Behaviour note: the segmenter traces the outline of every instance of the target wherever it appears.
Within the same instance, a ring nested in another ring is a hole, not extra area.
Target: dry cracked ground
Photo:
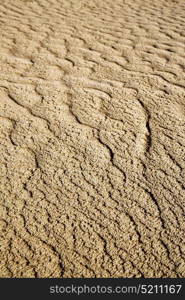
[[[1,232],[0,277],[185,277],[185,97],[185,2],[181,0],[89,0],[37,0],[33,1],[9,0],[0,0],[0,170]]]

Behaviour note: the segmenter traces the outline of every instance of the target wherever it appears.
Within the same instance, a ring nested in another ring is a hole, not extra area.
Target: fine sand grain
[[[181,0],[29,0],[0,0],[0,204],[0,222],[1,226],[0,239],[0,277],[185,277],[185,76],[185,1]]]

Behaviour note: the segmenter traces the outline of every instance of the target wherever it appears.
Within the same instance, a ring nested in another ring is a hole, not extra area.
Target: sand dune
[[[0,0],[0,198],[1,208],[0,277],[185,277],[185,269],[185,121],[185,2],[181,0],[89,0]]]

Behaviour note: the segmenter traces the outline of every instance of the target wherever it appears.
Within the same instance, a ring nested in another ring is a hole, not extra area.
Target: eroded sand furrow
[[[0,216],[1,231],[0,236],[0,277],[185,277],[185,242],[184,202],[185,196],[184,182],[185,176],[185,77],[184,72],[185,40],[184,29],[185,3],[180,0],[124,0],[91,0],[0,0]]]

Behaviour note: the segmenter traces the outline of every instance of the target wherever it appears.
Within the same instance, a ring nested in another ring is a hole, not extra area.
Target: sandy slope
[[[185,203],[185,28],[185,2],[181,0],[90,0],[38,0],[34,1],[8,0],[0,0],[0,166],[1,234],[0,277],[181,277],[185,276],[185,225],[184,221]]]

